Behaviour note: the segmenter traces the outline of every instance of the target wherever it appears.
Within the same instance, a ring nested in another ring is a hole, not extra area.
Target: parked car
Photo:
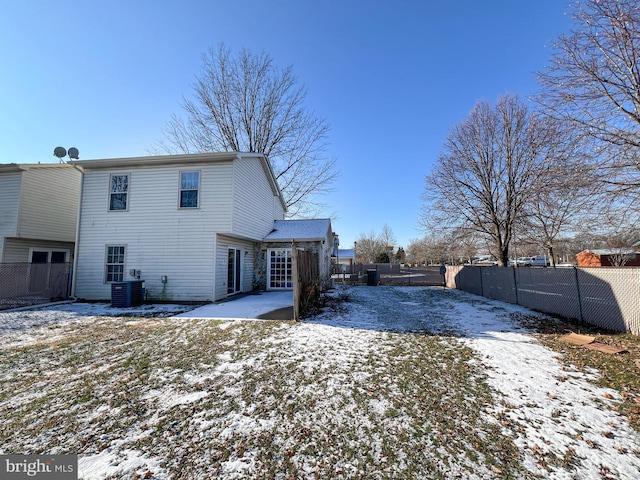
[[[531,266],[544,267],[550,266],[550,261],[548,256],[533,256],[535,257],[530,257],[531,259]]]
[[[497,265],[497,260],[491,255],[484,255],[480,256],[477,256],[472,258],[472,264],[479,265],[487,266],[490,265]]]
[[[516,266],[520,267],[525,266],[531,266],[532,264],[532,259],[535,257],[518,257],[517,259],[513,259],[509,260],[508,265],[509,266]]]
[[[526,267],[530,266],[543,267],[550,265],[549,256],[526,256],[524,257],[519,257],[513,261],[513,259],[509,260],[508,265],[511,266]]]

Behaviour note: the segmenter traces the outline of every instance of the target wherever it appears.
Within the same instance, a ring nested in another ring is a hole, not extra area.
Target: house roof
[[[354,249],[338,249],[338,256],[339,258],[343,257],[348,258],[352,258],[355,256],[354,253]]]
[[[214,153],[183,154],[179,155],[160,155],[141,157],[128,157],[118,158],[70,161],[69,163],[73,165],[77,165],[84,169],[100,169],[123,168],[133,167],[183,165],[208,163],[227,162],[242,158],[256,158],[260,160],[265,173],[273,191],[274,195],[279,197],[285,211],[287,210],[286,205],[272,168],[265,155],[260,153],[238,152],[218,152]]]
[[[65,163],[54,163],[42,164],[38,163],[32,164],[24,164],[10,163],[8,164],[0,164],[0,173],[15,173],[37,168],[71,168],[71,166]]]
[[[308,219],[304,220],[274,220],[274,229],[262,240],[269,241],[287,242],[296,241],[316,241],[325,240],[331,230],[331,223],[330,219]]]
[[[636,254],[640,253],[636,250],[632,248],[612,248],[608,249],[600,249],[586,250],[580,253],[586,253],[590,252],[597,255],[601,256],[606,255],[627,255]]]
[[[146,166],[177,165],[181,165],[193,163],[208,163],[232,161],[237,158],[242,157],[259,157],[264,158],[264,155],[256,153],[226,152],[218,152],[216,153],[204,153],[190,154],[168,155],[158,155],[139,157],[130,157],[84,160],[73,160],[68,163],[81,166],[86,169],[101,169],[119,167]]]

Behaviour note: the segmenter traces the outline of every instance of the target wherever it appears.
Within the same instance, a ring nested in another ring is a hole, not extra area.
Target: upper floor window
[[[128,204],[128,197],[129,175],[111,175],[110,180],[110,187],[109,210],[116,211],[123,210],[127,210]]]
[[[199,186],[200,172],[196,171],[189,172],[180,172],[180,193],[179,204],[180,208],[197,208],[199,205]]]

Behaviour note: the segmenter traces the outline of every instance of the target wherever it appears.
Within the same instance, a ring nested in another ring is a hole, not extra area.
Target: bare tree
[[[636,258],[638,252],[632,247],[640,241],[640,228],[637,227],[639,218],[633,212],[627,211],[618,212],[608,211],[600,216],[601,221],[606,230],[601,234],[602,238],[602,242],[610,252],[607,256],[612,266],[625,266],[629,260]]]
[[[385,223],[380,234],[377,233],[372,230],[368,233],[360,233],[356,243],[356,256],[359,262],[366,263],[374,263],[385,255],[389,262],[391,262],[393,255],[388,255],[385,249],[386,246],[393,246],[397,241],[392,229]]]
[[[573,11],[574,28],[571,34],[560,36],[556,44],[556,51],[544,73],[539,74],[542,92],[538,100],[552,116],[568,120],[586,137],[592,139],[594,154],[599,156],[602,163],[599,170],[602,182],[616,194],[630,193],[637,197],[640,178],[640,5],[637,0],[585,0],[575,4]]]
[[[451,247],[452,255],[457,262],[462,263],[472,263],[473,257],[478,253],[479,247],[477,236],[473,231],[469,231],[465,229],[456,229],[452,232]]]
[[[386,224],[385,224],[382,229],[380,236],[380,240],[384,243],[384,246],[394,246],[397,242],[397,240],[391,228]]]
[[[385,244],[380,235],[376,234],[373,230],[368,233],[362,233],[361,232],[356,242],[355,253],[358,263],[374,263],[377,256],[384,252],[384,248]]]
[[[566,140],[558,143],[554,160],[547,170],[547,177],[532,189],[530,198],[523,206],[523,211],[519,218],[518,236],[521,242],[530,245],[534,251],[539,251],[540,247],[544,248],[552,266],[556,265],[554,248],[556,239],[563,234],[574,232],[584,223],[597,204],[601,196],[594,176],[594,172],[585,155],[578,155],[578,139],[572,138],[570,130],[560,136]]]
[[[174,115],[165,129],[165,137],[156,150],[168,153],[197,153],[223,151],[256,152],[265,154],[271,163],[288,209],[288,217],[302,217],[314,213],[321,205],[319,196],[330,191],[332,182],[336,176],[335,161],[326,158],[327,135],[329,128],[325,121],[304,108],[306,89],[298,83],[291,66],[284,69],[278,69],[266,53],[256,55],[244,49],[234,58],[222,43],[217,50],[211,49],[207,55],[203,55],[203,67],[193,86],[194,99],[183,101],[184,117]]]
[[[419,264],[430,265],[448,263],[451,256],[450,251],[450,240],[432,233],[424,236],[423,238],[411,240],[408,247],[409,254],[413,256],[413,261]]]
[[[426,262],[428,257],[427,250],[427,246],[426,237],[418,239],[411,239],[408,244],[407,251],[411,263],[422,264]]]
[[[497,257],[499,266],[507,266],[509,245],[516,220],[523,211],[523,207],[546,178],[556,152],[555,143],[558,139],[558,133],[555,123],[549,118],[529,112],[525,104],[514,96],[507,95],[500,98],[494,107],[485,101],[478,102],[465,121],[451,129],[432,171],[426,178],[423,199],[425,203],[421,220],[426,229],[441,228],[474,230],[477,234],[487,237],[492,245],[492,253]]]

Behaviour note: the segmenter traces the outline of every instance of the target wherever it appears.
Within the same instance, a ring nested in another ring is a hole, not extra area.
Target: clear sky
[[[340,175],[324,216],[331,216],[343,248],[350,248],[360,233],[380,232],[387,223],[402,246],[423,235],[417,224],[425,178],[450,128],[464,120],[478,99],[493,101],[507,92],[527,97],[537,91],[535,72],[542,70],[549,60],[554,39],[571,28],[566,0],[99,0],[3,1],[0,16],[0,163],[58,162],[52,153],[55,146],[78,147],[81,159],[144,156],[159,139],[172,113],[181,113],[181,98],[190,95],[192,81],[201,68],[201,54],[223,42],[236,53],[243,46],[257,53],[265,51],[282,67],[293,65],[296,76],[308,88],[307,107],[330,124],[329,155],[336,159]]]

